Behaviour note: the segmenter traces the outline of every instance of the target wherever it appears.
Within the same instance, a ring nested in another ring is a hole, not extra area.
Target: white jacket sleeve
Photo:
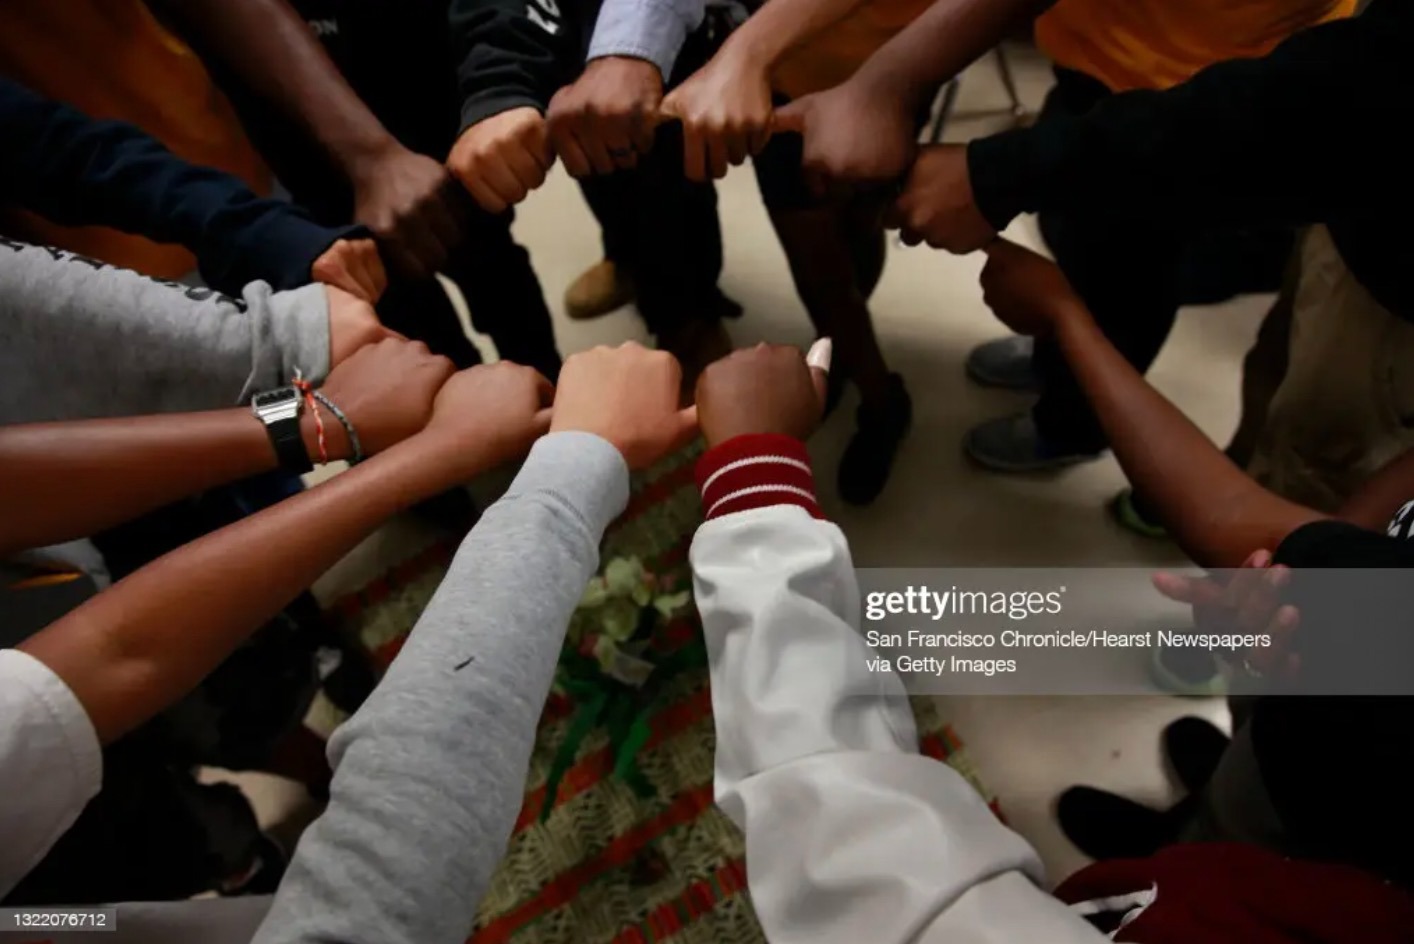
[[[690,554],[709,656],[717,739],[715,788],[718,805],[745,833],[749,890],[764,930],[772,944],[894,944],[898,942],[1096,944],[1107,939],[1041,888],[1042,868],[1030,844],[1000,823],[973,788],[952,768],[917,753],[917,734],[903,684],[892,672],[870,671],[872,651],[857,631],[858,589],[847,544],[839,529],[796,506],[780,505],[731,514],[702,525]]]

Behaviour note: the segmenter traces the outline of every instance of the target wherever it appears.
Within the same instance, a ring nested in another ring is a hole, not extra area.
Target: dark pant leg
[[[1108,339],[1129,362],[1143,373],[1153,363],[1173,327],[1179,306],[1174,261],[1181,248],[1177,240],[1160,229],[1141,229],[1133,225],[1109,224],[1096,216],[1058,218],[1042,219],[1042,231],[1052,252]],[[1092,452],[1104,449],[1107,442],[1098,420],[1055,343],[1038,340],[1033,361],[1043,390],[1033,412],[1038,429],[1051,448],[1064,452]]]
[[[1152,363],[1173,325],[1178,307],[1174,285],[1179,247],[1177,238],[1156,227],[1136,227],[1133,218],[1121,222],[1118,215],[1099,205],[1080,215],[1041,214],[1040,223],[1047,245],[1109,339],[1129,361],[1143,371]],[[1038,340],[1033,361],[1043,391],[1033,413],[1039,430],[1050,446],[1061,451],[1097,451],[1105,447],[1105,437],[1094,414],[1055,344]],[[1084,113],[1112,93],[1100,82],[1081,73],[1057,68],[1056,83],[1047,98],[1038,122]]]
[[[724,260],[715,186],[711,182],[695,183],[684,177],[681,125],[670,123],[658,127],[653,148],[635,168],[581,181],[581,189],[603,232],[605,256],[624,268],[635,280],[639,310],[651,332],[657,334],[675,329],[690,319],[718,317],[719,299],[717,284]],[[709,60],[724,35],[714,16],[689,38],[679,56],[669,89]]]
[[[491,337],[501,358],[535,368],[553,382],[557,379],[561,363],[552,326],[552,319],[527,250],[515,241],[511,232],[513,211],[497,216],[479,210],[468,218],[469,237],[466,246],[447,262],[448,275],[462,290],[475,328]]]

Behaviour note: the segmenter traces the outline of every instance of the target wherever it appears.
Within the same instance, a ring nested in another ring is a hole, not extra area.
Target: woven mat
[[[505,858],[484,899],[471,939],[476,944],[620,944],[670,941],[685,944],[754,944],[765,941],[746,893],[743,840],[739,832],[712,804],[714,733],[706,668],[681,673],[667,685],[651,717],[652,735],[640,756],[640,767],[658,794],[645,800],[612,775],[613,757],[602,730],[587,737],[563,782],[548,820],[540,821],[546,777],[575,705],[557,693],[548,700],[527,781],[526,801]],[[602,558],[636,555],[655,573],[689,583],[686,552],[702,511],[692,479],[693,451],[671,458],[636,481],[629,508],[607,533]],[[390,662],[447,570],[455,545],[433,546],[330,608],[349,630],[358,634],[383,665]],[[915,699],[923,751],[954,766],[986,795],[952,730],[939,718],[931,700]],[[696,613],[671,627],[685,645],[701,645]]]

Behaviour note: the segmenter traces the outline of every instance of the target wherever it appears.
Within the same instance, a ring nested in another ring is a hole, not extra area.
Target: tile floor
[[[973,422],[1025,408],[1026,397],[976,388],[963,375],[963,360],[970,347],[999,333],[976,288],[981,259],[894,246],[872,308],[887,357],[906,379],[915,401],[915,424],[887,491],[871,509],[849,508],[830,495],[833,469],[851,429],[852,408],[840,409],[812,443],[829,512],[847,533],[860,566],[1160,566],[1181,560],[1174,548],[1128,535],[1108,520],[1102,506],[1124,480],[1110,458],[1047,477],[1001,477],[981,472],[966,461],[958,443]],[[1085,861],[1053,824],[1053,798],[1071,783],[1088,782],[1161,803],[1172,791],[1161,764],[1157,736],[1166,721],[1190,712],[1224,721],[1223,703],[1156,696],[1115,698],[948,698],[944,708],[1003,805],[1010,822],[1038,847],[1054,882]],[[805,344],[812,335],[748,169],[736,169],[718,186],[726,252],[723,286],[748,312],[729,328],[738,346],[765,340]],[[1214,438],[1224,442],[1236,423],[1239,364],[1270,299],[1253,297],[1186,313],[1150,377]],[[529,248],[553,309],[562,351],[644,337],[641,323],[629,309],[589,323],[567,321],[560,311],[564,287],[599,256],[598,232],[571,179],[558,171],[521,209],[516,233]],[[994,64],[984,60],[967,73],[947,140],[961,140],[1006,126],[1010,118]],[[357,585],[389,558],[400,557],[426,538],[414,523],[401,521],[374,538],[320,584],[326,595]],[[1048,67],[1027,49],[1012,54],[1023,101],[1036,109],[1049,84]],[[251,782],[267,820],[290,809],[300,791],[259,778]],[[1007,235],[1039,246],[1034,221],[1022,220]]]

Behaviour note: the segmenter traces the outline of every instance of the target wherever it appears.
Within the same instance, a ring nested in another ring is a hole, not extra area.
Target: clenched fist
[[[998,235],[976,204],[971,184],[966,147],[961,145],[939,145],[922,148],[908,175],[903,191],[886,217],[887,225],[900,229],[903,241],[910,246],[925,242],[932,247],[958,254],[970,253],[985,246]]]
[[[791,346],[759,344],[755,347],[738,350],[706,367],[697,384],[696,396],[699,424],[709,448],[741,435],[771,433],[807,440],[819,423],[824,409],[830,340],[824,338],[813,347],[808,361],[799,349]]]
[[[552,431],[585,431],[599,436],[617,447],[631,470],[644,469],[691,440],[697,429],[695,408],[678,409],[682,371],[676,357],[665,351],[647,349],[633,341],[614,348],[602,346],[569,357],[562,368],[555,399]]]
[[[533,368],[502,361],[494,364],[476,366],[452,375],[437,394],[431,419],[423,435],[437,443],[452,482],[465,482],[480,471],[521,456],[549,429],[554,389],[550,382]]]
[[[769,141],[774,115],[769,76],[766,69],[749,54],[724,47],[722,51],[668,96],[662,104],[662,114],[682,122],[684,142],[684,172],[689,179],[699,181],[724,177],[729,166],[741,165],[748,156],[759,153]]]
[[[371,305],[377,303],[387,286],[387,275],[375,242],[371,239],[342,239],[336,241],[311,264],[311,276],[316,282],[336,287]]]
[[[421,431],[432,417],[434,400],[455,369],[449,359],[431,354],[425,344],[398,338],[387,338],[377,343],[363,346],[332,371],[320,391],[344,412],[354,427],[365,455],[373,455]],[[326,416],[324,425],[334,436],[342,437],[342,425]]]
[[[803,172],[815,193],[847,191],[851,188],[885,185],[899,179],[907,171],[917,151],[916,117],[887,100],[850,80],[834,88],[797,99],[775,112],[775,132],[794,131],[803,135]]]
[[[545,120],[534,107],[520,107],[491,116],[467,128],[455,143],[447,162],[450,170],[485,210],[498,214],[517,204],[543,183],[554,161]]]
[[[552,145],[570,174],[577,178],[610,173],[619,168],[631,168],[637,164],[638,157],[651,149],[663,96],[663,81],[656,65],[641,59],[611,56],[591,61],[576,81],[557,92],[551,101],[547,118]]]

